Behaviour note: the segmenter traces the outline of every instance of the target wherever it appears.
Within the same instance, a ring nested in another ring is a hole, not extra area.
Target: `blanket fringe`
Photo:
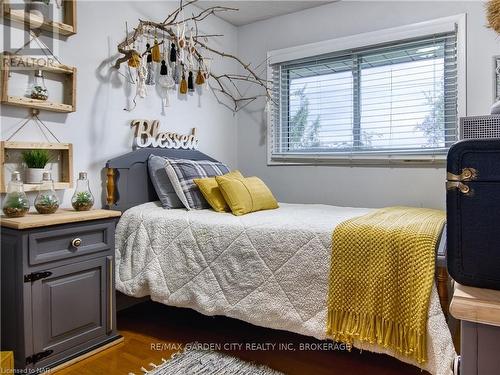
[[[414,359],[420,364],[427,362],[426,342],[426,332],[419,332],[404,325],[375,316],[371,314],[359,314],[352,311],[329,310],[327,320],[327,333],[333,340],[352,345],[354,340],[378,345],[395,350],[400,354]]]

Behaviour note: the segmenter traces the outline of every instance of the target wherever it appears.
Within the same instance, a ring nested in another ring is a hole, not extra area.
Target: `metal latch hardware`
[[[478,175],[478,171],[476,169],[472,168],[464,168],[459,176],[448,172],[447,175],[447,180],[450,181],[457,181],[461,182],[470,181],[477,179]]]
[[[473,191],[465,182],[473,181],[473,180],[477,179],[478,175],[479,175],[477,170],[473,168],[464,168],[461,173],[462,174],[457,175],[447,172],[447,179],[446,186],[447,190],[458,189],[462,194],[471,195]]]
[[[447,191],[448,190],[455,189],[455,188],[459,190],[461,193],[465,194],[469,194],[471,191],[470,187],[467,185],[461,182],[455,181],[448,181],[446,184]]]
[[[53,352],[53,350],[45,350],[47,351],[40,352],[32,355],[26,358],[26,364],[34,364],[38,362],[44,358],[52,354]]]
[[[24,282],[33,282],[41,279],[46,278],[52,275],[52,272],[48,271],[44,271],[46,272],[34,272],[30,274],[24,275]]]

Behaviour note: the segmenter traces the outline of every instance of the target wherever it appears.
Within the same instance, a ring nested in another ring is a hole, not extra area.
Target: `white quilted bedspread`
[[[285,330],[321,339],[325,339],[326,301],[333,229],[342,221],[367,213],[371,209],[338,207],[323,205],[281,204],[279,209],[258,212],[238,217],[228,213],[218,213],[208,210],[163,209],[158,202],[151,202],[126,210],[118,224],[116,234],[116,286],[119,291],[135,297],[150,295],[152,299],[167,305],[192,308],[206,315],[223,315],[266,327]],[[451,364],[455,355],[450,334],[440,307],[435,286],[431,298],[428,327],[428,362],[424,368],[433,374],[451,374]],[[355,343],[356,347],[394,355],[381,347]]]

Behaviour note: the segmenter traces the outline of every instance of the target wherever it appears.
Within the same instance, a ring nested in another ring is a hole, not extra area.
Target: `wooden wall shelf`
[[[20,151],[34,149],[44,149],[56,151],[60,153],[60,171],[61,169],[60,181],[54,183],[56,190],[68,189],[73,187],[73,153],[72,144],[68,143],[55,143],[33,142],[0,141],[0,162],[1,166],[0,171],[0,193],[5,193],[7,190],[7,184],[5,180],[5,163],[8,162],[7,152],[10,150],[18,150]],[[24,191],[38,191],[38,184],[24,184]]]
[[[4,53],[2,56],[2,86],[1,103],[9,105],[65,113],[74,112],[76,109],[76,76],[77,68],[56,63],[52,60],[36,57],[12,55]],[[32,71],[39,70],[65,75],[64,94],[64,103],[52,102],[49,100],[46,101],[24,97],[9,95],[9,86],[10,70],[14,70],[15,67],[20,67],[24,70]]]
[[[2,103],[14,106],[32,108],[45,110],[63,113],[67,113],[74,112],[73,106],[65,104],[28,98],[23,97],[9,96],[8,95],[4,98],[2,98]]]
[[[63,0],[63,22],[50,21],[45,21],[40,17],[30,13],[23,9],[16,9],[12,7],[8,0],[5,0],[3,6],[3,11],[4,17],[16,22],[24,24],[33,29],[37,29],[39,28],[45,31],[55,34],[60,34],[66,36],[74,35],[77,31],[76,16],[76,0]]]

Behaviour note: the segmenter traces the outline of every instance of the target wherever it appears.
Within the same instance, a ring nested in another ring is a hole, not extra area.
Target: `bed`
[[[327,290],[332,230],[342,221],[368,213],[371,209],[339,207],[325,205],[281,204],[279,209],[254,213],[239,217],[209,210],[189,211],[182,209],[165,210],[160,205],[147,174],[147,159],[150,154],[197,160],[214,160],[198,151],[190,150],[141,149],[109,161],[107,165],[108,207],[125,211],[117,226],[116,243],[116,283],[118,291],[137,298],[149,295],[154,300],[168,305],[191,308],[207,315],[223,315],[266,327],[285,330],[325,340],[326,298]],[[451,337],[440,302],[438,287],[433,287],[428,316],[428,361],[423,368],[433,374],[450,374],[455,354]],[[354,342],[356,347],[389,354],[406,362],[413,363],[381,347]],[[445,246],[441,240],[441,253]]]

